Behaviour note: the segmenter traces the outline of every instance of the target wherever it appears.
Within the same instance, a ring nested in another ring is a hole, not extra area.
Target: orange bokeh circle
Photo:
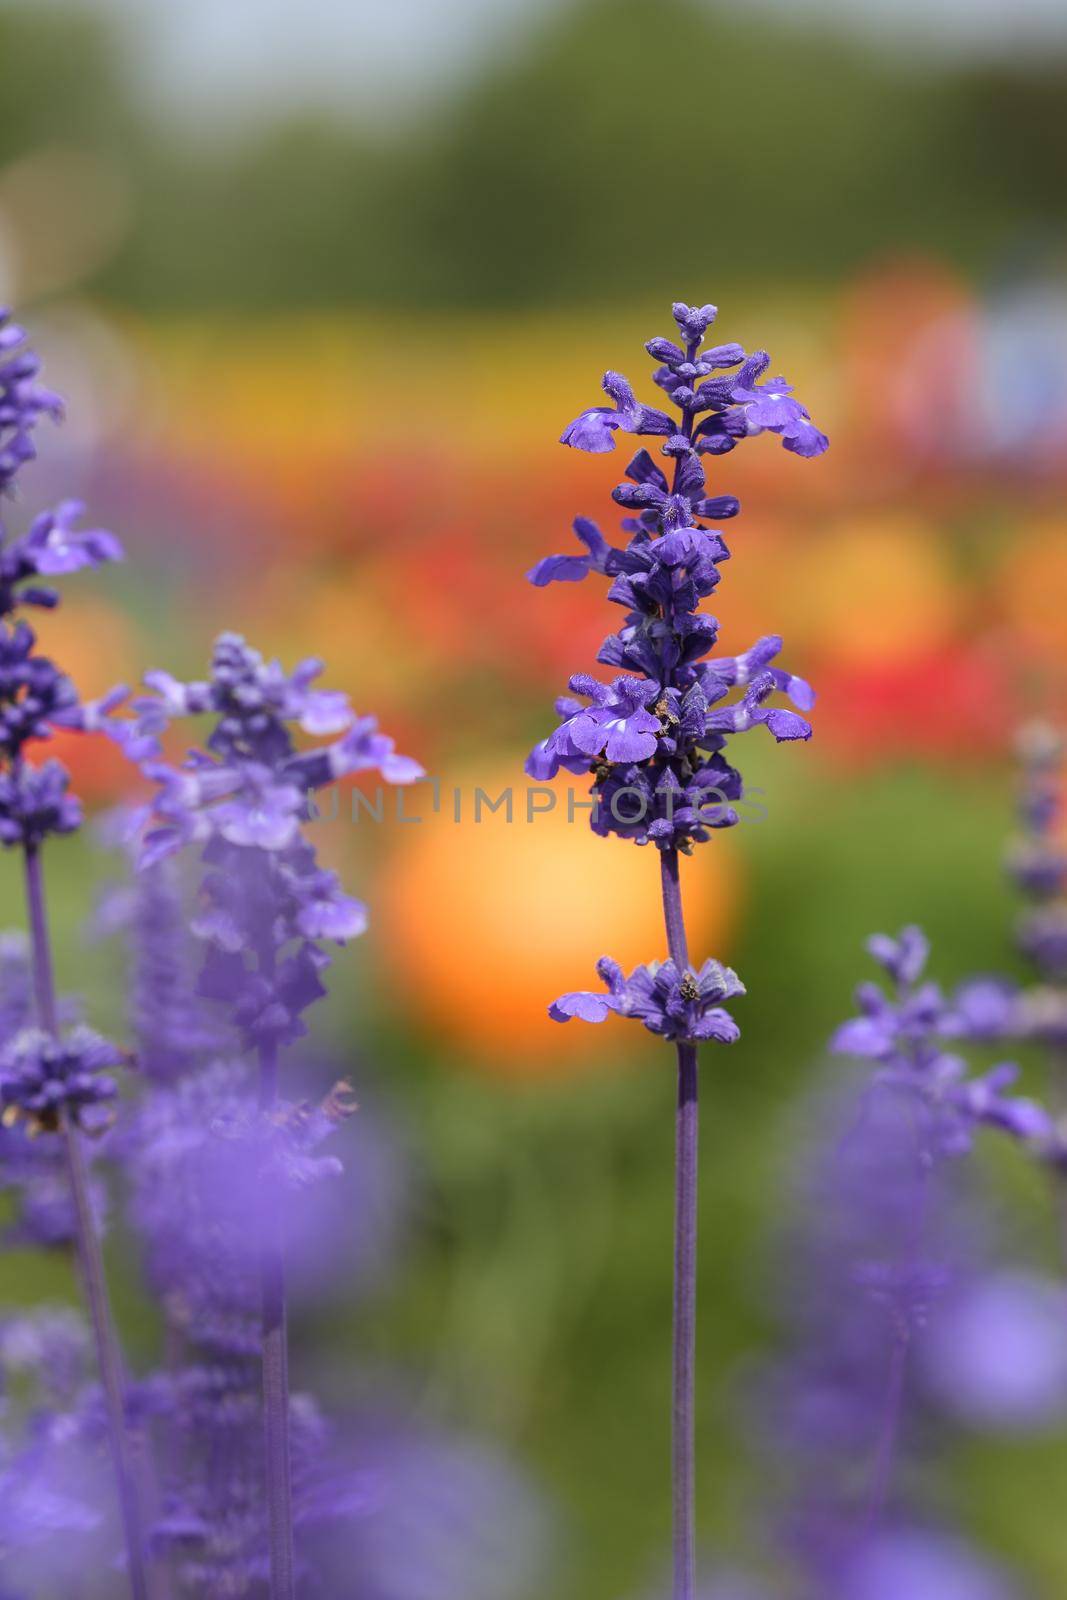
[[[527,821],[528,786],[517,763],[487,775],[485,770],[442,784],[440,813],[432,814],[429,790],[412,791],[408,810],[424,818],[418,825],[392,824],[394,850],[377,891],[374,917],[382,936],[376,941],[394,984],[409,996],[419,1024],[444,1036],[474,1063],[503,1076],[525,1076],[569,1070],[612,1049],[632,1047],[643,1036],[629,1024],[608,1020],[601,1039],[577,1023],[558,1025],[547,1017],[547,1003],[565,990],[600,987],[593,968],[598,957],[608,953],[626,967],[665,956],[658,852],[622,841],[597,837],[589,829],[585,785],[563,776],[554,787],[555,806]],[[682,862],[682,881],[691,957],[697,964],[709,955],[724,957],[738,898],[738,858],[730,840],[721,834]],[[512,820],[481,805],[479,821],[473,814],[477,786],[495,800],[510,784],[513,795]],[[534,805],[547,804],[544,789],[533,787]],[[454,819],[454,796],[460,795],[460,821]]]

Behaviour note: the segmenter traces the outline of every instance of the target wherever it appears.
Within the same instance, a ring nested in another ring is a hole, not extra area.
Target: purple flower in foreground
[[[806,457],[821,455],[828,448],[828,438],[812,424],[808,410],[794,398],[791,386],[783,378],[772,378],[761,384],[757,381],[769,367],[770,359],[766,352],[759,351],[746,360],[730,393],[731,400],[743,407],[747,430],[751,434],[766,430],[779,434],[786,449]]]
[[[575,707],[545,745],[545,756],[555,759],[556,765],[583,764],[590,758],[603,754],[612,763],[640,762],[653,754],[661,728],[660,719],[647,707],[657,694],[656,685],[631,677],[617,677],[610,687],[581,673],[570,680],[571,691],[587,696],[593,704],[582,708],[578,702],[566,702]]]
[[[782,641],[771,635],[737,657],[705,660],[716,644],[718,624],[699,605],[719,585],[719,566],[730,554],[720,532],[705,522],[733,517],[741,509],[734,495],[708,495],[701,455],[729,448],[760,431],[778,432],[790,450],[817,455],[827,444],[786,385],[757,383],[768,362],[763,352],[749,358],[738,344],[700,347],[716,308],[678,303],[673,314],[683,343],[657,337],[646,348],[662,364],[653,377],[681,414],[675,420],[638,402],[629,383],[614,372],[603,380],[613,405],[584,412],[564,431],[563,442],[596,453],[613,450],[617,431],[661,436],[669,473],[643,448],[629,462],[612,498],[628,513],[620,525],[625,541],[613,545],[596,524],[580,517],[573,526],[587,553],[551,555],[533,566],[527,578],[538,587],[581,580],[595,571],[609,580],[609,599],[627,610],[624,624],[604,641],[598,659],[637,676],[634,683],[572,680],[572,688],[595,702],[586,708],[565,696],[557,705],[562,723],[532,753],[526,770],[541,781],[561,770],[591,774],[597,805],[590,818],[594,830],[684,851],[709,837],[709,829],[736,824],[738,792],[713,796],[719,808],[704,816],[693,776],[722,752],[728,739],[761,724],[779,741],[805,740],[812,730],[803,716],[767,703],[777,692],[788,695],[801,712],[810,710],[815,697],[805,681],[772,664]],[[691,697],[682,715],[681,703],[698,684],[705,698],[700,708]],[[721,704],[734,687],[742,691],[735,703]],[[735,788],[732,767],[719,775]]]
[[[605,574],[612,570],[609,564],[613,551],[594,522],[584,517],[576,517],[572,526],[578,538],[587,548],[588,554],[584,556],[561,554],[543,558],[526,575],[529,582],[537,587],[544,587],[553,582],[579,582],[593,571]]]
[[[609,407],[594,407],[580,414],[563,432],[560,442],[591,453],[605,453],[615,448],[614,432],[620,430],[633,434],[670,434],[673,430],[671,419],[658,409],[645,406],[637,402],[631,385],[619,374],[609,371],[604,375],[602,387],[614,404]]]
[[[743,991],[734,974],[714,961],[691,967],[681,899],[679,856],[742,818],[743,779],[726,755],[730,740],[761,724],[779,741],[807,740],[812,730],[802,715],[767,702],[783,691],[804,711],[815,698],[805,681],[772,665],[782,642],[771,634],[740,655],[711,660],[719,624],[701,605],[716,590],[729,550],[720,531],[707,523],[733,518],[741,508],[735,495],[708,493],[703,457],[728,452],[749,435],[771,429],[796,453],[814,455],[827,446],[801,405],[777,386],[764,392],[751,388],[767,364],[735,344],[703,345],[717,307],[677,302],[671,307],[679,338],[655,337],[645,347],[658,365],[652,377],[677,414],[642,405],[627,380],[611,371],[603,379],[612,406],[587,409],[564,430],[562,443],[597,454],[613,451],[617,432],[660,437],[661,466],[644,447],[633,456],[611,498],[625,511],[617,545],[585,518],[574,527],[588,554],[549,556],[526,575],[535,586],[578,581],[596,571],[608,580],[608,600],[624,609],[624,619],[599,648],[598,661],[623,673],[609,684],[580,673],[556,705],[558,724],[528,755],[526,772],[545,781],[562,769],[592,779],[591,829],[656,847],[659,862],[669,960],[638,967],[628,978],[607,958],[597,967],[607,991],[565,993],[549,1009],[555,1020],[603,1021],[610,1013],[632,1017],[677,1046],[674,1371],[673,1416],[674,1591],[682,1597],[693,1594],[695,1559],[692,1428],[695,1319],[698,1041],[733,1042],[739,1030],[719,1002]]]
[[[593,1023],[603,1022],[610,1013],[640,1021],[649,1031],[675,1042],[713,1041],[732,1044],[740,1035],[736,1024],[720,1003],[746,992],[735,972],[713,960],[707,960],[698,971],[690,967],[681,972],[672,960],[640,966],[627,978],[618,964],[605,956],[597,964],[597,971],[606,986],[606,992],[579,991],[562,995],[549,1007],[549,1014],[560,1023],[576,1018]]]

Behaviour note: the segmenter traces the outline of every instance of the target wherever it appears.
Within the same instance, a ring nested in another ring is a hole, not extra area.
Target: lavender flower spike
[[[151,693],[134,702],[137,719],[130,742],[151,747],[159,733],[176,717],[209,713],[216,719],[203,750],[193,750],[179,769],[148,756],[143,770],[157,784],[141,862],[149,870],[190,843],[202,847],[202,908],[193,929],[207,947],[199,979],[200,994],[221,1003],[259,1068],[259,1110],[265,1140],[276,1134],[279,1114],[281,1049],[305,1033],[304,1012],[325,994],[326,942],[341,944],[364,932],[366,909],[343,892],[335,874],[320,867],[305,828],[314,815],[312,794],[350,772],[376,768],[388,782],[409,783],[423,775],[417,763],[400,755],[372,718],[356,718],[344,695],[314,687],[323,663],[308,659],[289,674],[231,633],[216,641],[209,679],[184,684],[159,671],[146,677]],[[266,1478],[272,1600],[293,1600],[295,1584],[286,1283],[283,1244],[284,1194],[275,1174],[264,1172],[260,1277]],[[330,737],[328,744],[299,749],[290,730],[294,724],[306,735]]]
[[[609,580],[608,600],[624,608],[624,622],[604,642],[597,659],[618,672],[610,684],[579,673],[557,704],[558,724],[528,757],[526,772],[543,782],[561,769],[593,780],[592,830],[655,845],[658,852],[669,960],[638,967],[628,978],[607,958],[597,967],[607,992],[576,991],[559,997],[549,1009],[556,1021],[604,1021],[610,1013],[634,1018],[676,1046],[677,1066],[673,1432],[674,1600],[694,1600],[694,1484],[693,1387],[698,1106],[696,1043],[737,1039],[737,1025],[718,1002],[744,992],[735,975],[715,962],[690,966],[679,879],[679,856],[738,821],[744,782],[725,755],[730,739],[761,725],[779,742],[807,740],[813,693],[803,679],[773,665],[782,641],[772,634],[735,657],[707,660],[717,641],[718,623],[700,606],[720,582],[719,566],[730,554],[721,533],[705,523],[734,517],[741,508],[734,495],[707,495],[703,456],[725,454],[746,438],[772,431],[795,455],[819,456],[829,444],[783,379],[761,382],[770,358],[732,343],[704,346],[717,307],[676,302],[672,308],[678,338],[655,337],[645,348],[660,365],[652,377],[679,415],[643,404],[626,378],[609,371],[602,383],[611,404],[584,410],[562,433],[563,444],[598,455],[614,450],[618,433],[660,438],[664,468],[643,448],[632,458],[611,498],[629,513],[621,522],[622,543],[612,544],[593,521],[578,517],[573,528],[587,553],[548,556],[526,575],[537,588],[600,574]],[[770,702],[784,692],[797,711]]]
[[[0,1097],[6,1126],[53,1134],[61,1144],[85,1296],[92,1323],[110,1447],[124,1532],[128,1583],[134,1600],[148,1600],[149,1568],[143,1532],[140,1486],[133,1468],[124,1367],[112,1316],[82,1138],[83,1130],[105,1117],[115,1086],[99,1070],[122,1059],[118,1053],[88,1032],[61,1035],[43,881],[42,847],[49,836],[73,832],[81,823],[81,808],[69,791],[66,770],[54,760],[35,768],[26,757],[27,745],[50,737],[55,726],[88,730],[104,725],[123,697],[111,694],[97,707],[80,707],[74,686],[37,648],[36,636],[25,620],[10,621],[19,606],[55,607],[60,595],[46,579],[121,558],[121,547],[109,532],[76,530],[81,507],[70,501],[35,521],[24,536],[11,542],[0,523],[0,846],[22,850],[38,1029],[18,1034],[0,1058]],[[0,311],[0,492],[11,491],[18,469],[36,454],[30,433],[42,415],[60,416],[60,402],[35,382],[40,364],[23,346],[24,334]]]

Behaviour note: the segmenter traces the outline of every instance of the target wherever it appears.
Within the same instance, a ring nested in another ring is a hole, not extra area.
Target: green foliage
[[[998,259],[1007,243],[1060,228],[1062,63],[965,71],[881,56],[825,29],[688,0],[578,0],[550,13],[524,49],[490,63],[474,82],[409,122],[385,129],[316,109],[278,121],[269,114],[237,135],[189,139],[178,126],[154,121],[135,85],[122,80],[120,47],[99,21],[30,4],[0,10],[0,42],[7,86],[0,114],[0,162],[57,137],[102,151],[121,166],[135,191],[135,222],[126,247],[98,279],[101,289],[146,308],[321,306],[361,303],[484,307],[671,296],[697,263],[704,278],[776,281],[831,276],[872,256],[927,249],[976,268]]]

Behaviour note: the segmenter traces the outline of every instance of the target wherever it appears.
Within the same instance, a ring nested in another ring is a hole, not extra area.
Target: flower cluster
[[[763,351],[750,356],[736,343],[703,347],[716,308],[673,307],[681,342],[653,338],[646,349],[661,364],[653,376],[681,416],[638,403],[627,380],[609,371],[603,385],[613,405],[584,411],[562,434],[562,443],[596,453],[613,450],[617,432],[660,437],[671,477],[641,448],[612,497],[624,510],[625,546],[611,544],[594,522],[578,517],[573,527],[586,553],[548,556],[527,574],[534,585],[580,581],[593,571],[611,580],[607,598],[627,611],[623,625],[605,640],[597,659],[621,672],[610,684],[580,673],[570,680],[571,694],[557,701],[558,727],[530,754],[526,771],[541,782],[563,770],[594,777],[593,828],[668,850],[684,849],[737,822],[742,779],[724,755],[729,737],[762,724],[777,741],[808,739],[811,727],[798,712],[810,710],[814,697],[805,681],[774,665],[783,641],[770,635],[739,656],[708,659],[719,634],[717,621],[699,608],[720,582],[719,566],[730,555],[721,533],[705,524],[735,516],[741,508],[735,496],[708,496],[702,457],[732,449],[744,438],[774,431],[795,454],[818,456],[828,445],[782,379],[759,382],[770,361]],[[799,711],[767,704],[775,692],[784,692]]]
[[[965,1041],[989,1038],[988,1020],[976,1004],[972,985],[965,985],[953,996],[946,996],[936,983],[922,980],[930,948],[920,929],[908,926],[896,940],[879,934],[869,941],[868,950],[890,980],[892,992],[867,981],[857,989],[858,1015],[837,1030],[830,1047],[837,1052],[875,1062],[874,1082],[907,1096],[923,1119],[929,1159],[958,1154],[969,1149],[976,1129],[984,1124],[1008,1132],[1050,1159],[1060,1159],[1060,1136],[1052,1118],[1036,1101],[1008,1094],[1019,1073],[1014,1063],[1000,1063],[982,1075],[970,1075],[966,1060],[951,1047]]]
[[[26,745],[49,739],[56,728],[104,732],[122,742],[130,731],[110,716],[126,695],[120,688],[97,703],[81,704],[73,684],[50,659],[38,652],[35,631],[24,620],[10,620],[21,606],[56,608],[61,597],[49,579],[123,559],[121,546],[115,536],[101,529],[78,529],[83,508],[79,502],[69,501],[34,519],[25,535],[11,539],[0,521],[0,846],[36,848],[48,835],[73,832],[83,819],[77,799],[68,792],[68,776],[61,764],[51,759],[38,767],[25,760]],[[59,401],[34,384],[39,364],[33,354],[25,350],[0,365],[0,491],[11,487],[18,467],[35,455],[29,431],[42,414],[60,416]],[[0,355],[22,344],[24,335],[0,312]]]
[[[57,606],[56,577],[122,558],[112,534],[80,527],[81,507],[68,501],[11,537],[0,525],[0,843],[23,848],[29,939],[0,935],[0,1173],[5,1241],[76,1254],[91,1318],[0,1318],[0,1543],[4,1598],[67,1592],[236,1596],[325,1592],[513,1597],[526,1590],[531,1550],[524,1547],[525,1490],[506,1483],[498,1462],[409,1433],[379,1396],[374,1423],[343,1446],[307,1394],[289,1394],[287,1300],[350,1292],[389,1261],[400,1224],[395,1160],[372,1115],[351,1128],[355,1100],[332,1062],[327,1093],[282,1093],[277,1049],[303,1033],[306,1007],[323,993],[324,946],[362,933],[367,913],[317,861],[311,835],[318,789],[371,768],[393,783],[414,782],[422,770],[340,695],[317,687],[322,663],[305,660],[289,675],[230,634],[218,640],[209,678],[189,684],[156,672],[131,706],[124,688],[82,704],[68,678],[41,653],[20,608]],[[125,929],[133,952],[127,1007],[139,1072],[121,1101],[111,1069],[130,1057],[74,1020],[80,1013],[55,994],[42,841],[80,826],[81,812],[60,762],[32,765],[32,747],[59,729],[105,732],[156,785],[147,809],[109,819],[102,830],[141,862],[133,880],[109,891],[93,931]],[[106,1216],[122,1203],[123,1238],[137,1240],[165,1331],[162,1366],[132,1379],[117,1337],[100,1240]],[[36,359],[20,351],[22,333],[0,322],[0,491],[33,454],[32,426],[59,405],[35,386]],[[175,718],[210,717],[206,745],[172,767],[162,742]],[[347,1122],[347,1164],[326,1142]],[[110,1446],[113,1476],[100,1473],[103,1447]]]
[[[770,1522],[760,1548],[776,1543],[801,1593],[825,1600],[927,1596],[1016,1594],[995,1584],[988,1559],[940,1521],[950,1509],[918,1500],[940,1442],[953,1426],[1010,1430],[1044,1427],[1067,1406],[1067,1354],[1062,1341],[1063,1291],[1046,1277],[997,1269],[997,1228],[964,1161],[930,1165],[924,1117],[890,1085],[855,1080],[818,1086],[792,1127],[792,1175],[779,1229],[775,1300],[784,1335],[750,1386],[752,1422],[763,1480],[785,1499],[764,1508]],[[913,958],[919,946],[907,937],[900,956]]]
[[[43,414],[58,420],[62,413],[62,405],[58,397],[37,383],[41,362],[26,345],[26,332],[13,321],[9,310],[0,308],[0,493],[10,491],[19,469],[37,455],[31,433]]]
[[[735,972],[710,958],[698,971],[690,967],[681,972],[673,960],[640,966],[627,978],[618,964],[605,956],[597,964],[597,971],[606,986],[606,992],[578,991],[562,995],[550,1006],[550,1015],[560,1023],[575,1018],[599,1024],[612,1014],[635,1019],[653,1033],[674,1042],[689,1043],[713,1040],[720,1043],[734,1043],[740,1035],[736,1023],[720,1003],[746,992]]]
[[[10,1119],[0,1116],[0,1192],[16,1200],[13,1217],[3,1234],[4,1241],[17,1246],[50,1249],[69,1246],[74,1236],[75,1226],[70,1190],[56,1141],[26,1137],[35,1125],[15,1111]],[[0,933],[0,1040],[6,1050],[20,1033],[32,1026],[33,1004],[28,941],[22,934]],[[90,1204],[99,1221],[105,1209],[99,1181],[90,1177]]]
[[[1001,1025],[1005,1033],[1032,1038],[1047,1046],[1059,1060],[1067,1046],[1067,850],[1062,835],[1064,816],[1062,771],[1065,752],[1064,739],[1051,726],[1037,723],[1023,729],[1019,741],[1022,776],[1017,805],[1019,832],[1008,853],[1008,870],[1016,886],[1029,904],[1017,923],[1017,945],[1038,976],[1038,985],[1011,994]]]
[[[88,1028],[79,1026],[58,1038],[37,1028],[22,1029],[0,1049],[0,1104],[3,1108],[2,1121],[7,1128],[23,1121],[32,1132],[55,1131],[64,1116],[90,1131],[101,1131],[107,1122],[92,1114],[113,1101],[118,1093],[113,1079],[106,1075],[106,1069],[120,1065],[125,1057],[117,1047]]]
[[[152,745],[176,717],[209,714],[216,719],[204,749],[193,750],[179,768],[151,754],[143,769],[157,785],[141,863],[148,869],[191,843],[204,847],[203,907],[193,926],[210,950],[201,979],[202,992],[227,1003],[248,1043],[289,1042],[305,1031],[300,1016],[324,992],[320,974],[329,961],[319,941],[345,942],[366,928],[366,908],[343,892],[335,874],[321,868],[303,829],[314,815],[313,793],[347,775],[375,768],[391,783],[411,783],[423,775],[420,765],[399,754],[371,717],[356,718],[343,694],[314,687],[323,663],[308,659],[287,676],[277,662],[267,662],[235,634],[224,634],[216,643],[209,680],[184,684],[159,671],[145,678],[151,693],[134,700],[133,743]],[[336,736],[327,744],[301,750],[294,741],[293,725],[305,735]]]

